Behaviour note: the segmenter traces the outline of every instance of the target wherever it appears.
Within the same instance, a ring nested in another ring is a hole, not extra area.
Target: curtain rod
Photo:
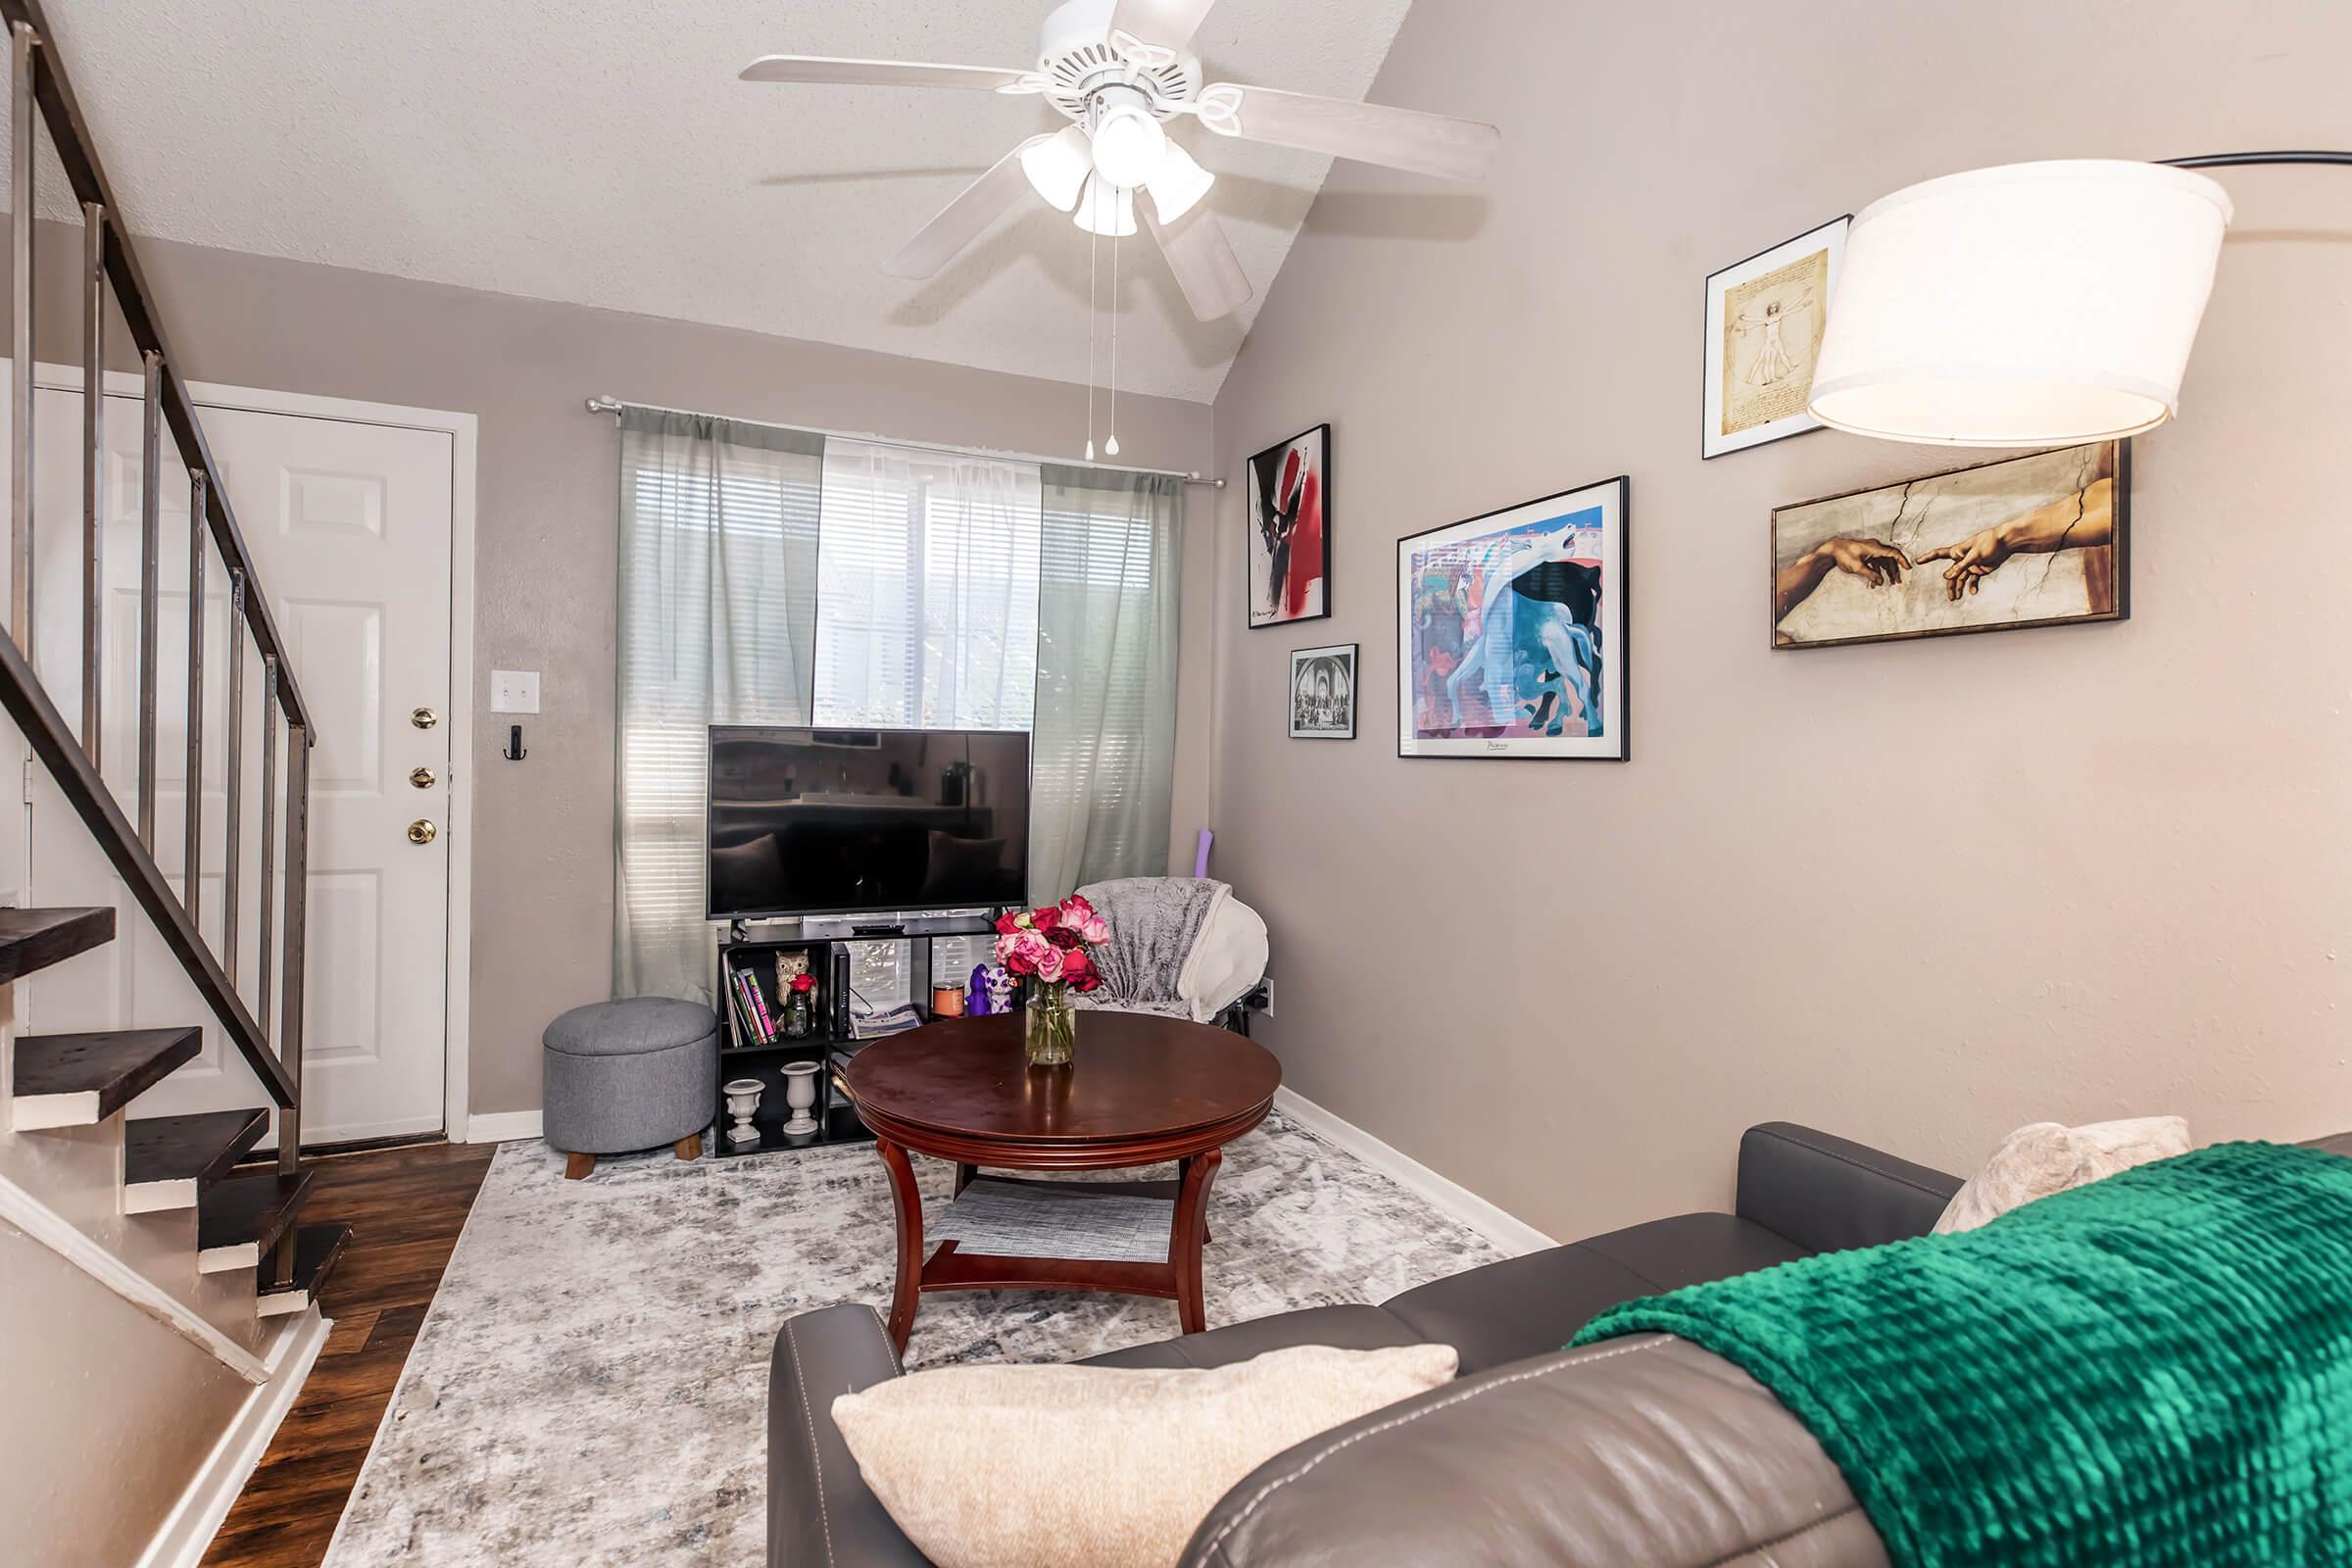
[[[1189,484],[1225,488],[1224,478],[1203,478],[1199,472],[1082,462],[1035,454],[914,441],[869,432],[844,431],[771,421],[626,401],[607,395],[585,399],[588,412],[617,414],[628,408],[706,418],[718,418],[838,439],[863,441],[958,456],[989,458],[1162,477],[1175,477]]]

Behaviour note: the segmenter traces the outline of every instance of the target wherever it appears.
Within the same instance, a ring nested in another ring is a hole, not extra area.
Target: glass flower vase
[[[1041,984],[1026,1005],[1024,1032],[1025,1058],[1029,1066],[1050,1066],[1069,1064],[1073,1059],[1077,1014],[1071,1004],[1065,984]]]

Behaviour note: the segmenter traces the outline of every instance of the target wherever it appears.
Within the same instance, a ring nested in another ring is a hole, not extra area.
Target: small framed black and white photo
[[[1290,738],[1350,740],[1355,738],[1357,644],[1348,644],[1293,651],[1291,658]]]

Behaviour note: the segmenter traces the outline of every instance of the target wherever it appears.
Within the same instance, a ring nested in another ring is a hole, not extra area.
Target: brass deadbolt
[[[409,780],[414,787],[421,790],[433,788],[437,781],[436,774],[427,766],[418,766],[410,773]]]
[[[439,722],[439,716],[434,710],[424,707],[419,707],[413,710],[410,716],[412,724],[420,730],[433,728]]]

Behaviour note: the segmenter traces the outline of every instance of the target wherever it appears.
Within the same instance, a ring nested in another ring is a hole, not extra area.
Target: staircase
[[[349,1225],[299,1222],[313,1180],[300,1163],[309,761],[315,731],[255,564],[221,487],[197,414],[36,0],[0,0],[10,36],[12,311],[6,635],[0,638],[0,705],[80,823],[41,821],[42,834],[86,831],[104,854],[126,896],[193,985],[204,1013],[165,1027],[19,1035],[17,984],[119,940],[114,907],[0,909],[0,1216],[256,1384],[270,1376],[258,1351],[269,1320],[307,1311],[352,1237]],[[103,633],[104,389],[111,322],[124,325],[144,370],[136,782],[120,799],[98,768]],[[77,517],[33,516],[35,279],[33,176],[42,130],[81,206],[82,502]],[[185,736],[184,779],[205,778],[205,573],[213,558],[227,574],[227,658],[208,673],[225,688],[225,841],[217,847],[223,914],[205,931],[196,895],[207,860],[201,788],[188,788],[178,885],[157,864],[158,713],[169,701]],[[160,494],[166,479],[190,486],[189,581],[187,690],[159,692]],[[136,1098],[199,1054],[209,1029],[234,1048],[258,1082],[255,1105],[184,1116],[131,1116]],[[79,620],[78,715],[67,720],[30,660],[35,615]],[[258,859],[258,985],[250,1004],[237,979],[239,884]],[[63,550],[79,559],[79,601],[38,602],[32,567]],[[262,668],[257,749],[248,743],[247,642]],[[275,1155],[265,1165],[244,1164],[275,1117]],[[259,835],[246,825],[247,790],[258,789]]]

